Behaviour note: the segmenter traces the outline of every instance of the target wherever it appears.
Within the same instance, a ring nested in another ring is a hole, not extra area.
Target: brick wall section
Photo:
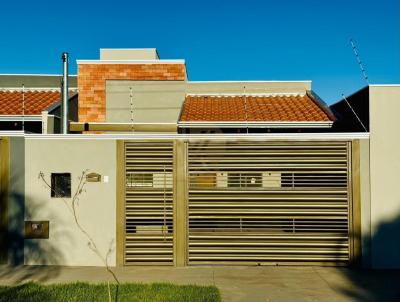
[[[136,80],[141,81],[150,80],[148,81],[162,80],[181,81],[186,80],[186,69],[184,64],[80,64],[78,67],[78,80],[79,102],[78,113],[80,122],[106,122],[106,80]]]

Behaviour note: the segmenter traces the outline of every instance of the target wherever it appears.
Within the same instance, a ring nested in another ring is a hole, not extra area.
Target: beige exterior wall
[[[176,123],[179,119],[181,108],[185,99],[185,94],[235,94],[252,93],[256,94],[271,93],[295,93],[304,94],[307,90],[311,90],[311,82],[307,81],[301,82],[196,82],[174,81],[136,81],[114,80],[106,80],[106,122],[114,123],[121,122],[129,123],[132,122],[130,99],[130,88],[132,88],[133,120],[136,123]]]
[[[109,262],[112,266],[116,264],[116,228],[117,222],[116,215],[116,170],[117,166],[116,157],[116,140],[80,139],[17,138],[15,142],[12,161],[15,168],[20,170],[18,175],[26,175],[20,182],[24,187],[18,189],[21,193],[25,190],[25,220],[50,220],[50,239],[25,240],[25,264],[51,264],[71,266],[102,266],[103,262],[87,247],[87,240],[75,225],[73,217],[61,199],[50,197],[50,190],[37,178],[40,171],[44,172],[47,181],[50,182],[50,173],[55,172],[70,172],[72,176],[72,195],[76,189],[78,178],[82,171],[87,169],[109,177],[109,183],[88,183],[85,191],[80,197],[77,215],[83,226],[93,238],[102,254],[106,254],[112,241],[114,250],[110,255]],[[369,179],[369,139],[360,139],[361,229],[363,238],[362,245],[363,256],[369,257],[369,233],[371,229],[370,217],[377,218],[375,210],[371,212]],[[393,244],[393,240],[389,239],[384,244]],[[25,146],[25,158],[20,159],[22,154]],[[25,172],[23,170],[25,161]]]
[[[38,177],[40,171],[44,173],[46,180],[50,183],[50,173],[56,173],[71,172],[71,194],[75,193],[78,183],[78,178],[84,170],[98,173],[102,175],[102,182],[96,183],[87,183],[85,190],[80,196],[77,209],[77,216],[83,227],[92,237],[102,255],[106,255],[111,245],[113,249],[109,257],[109,265],[114,266],[116,262],[115,248],[116,230],[116,142],[112,140],[44,139],[25,139],[25,194],[25,220],[50,220],[50,230],[49,239],[25,239],[25,264],[47,264],[77,266],[103,266],[102,262],[88,246],[88,241],[75,224],[73,216],[64,202],[59,198],[50,198],[50,191]],[[104,182],[104,176],[108,176],[108,182]],[[69,205],[72,199],[67,198],[66,201]]]
[[[372,85],[370,88],[370,156],[371,186],[371,233],[372,239],[371,243],[372,267],[377,268],[400,268],[400,243],[399,239],[400,229],[400,121],[399,117],[400,107],[400,85],[396,86],[384,86]]]
[[[187,82],[187,86],[186,89],[187,93],[198,94],[230,94],[259,93],[261,94],[266,93],[298,93],[302,94],[311,89],[311,81],[253,81],[245,82],[247,81],[229,82],[217,82]]]

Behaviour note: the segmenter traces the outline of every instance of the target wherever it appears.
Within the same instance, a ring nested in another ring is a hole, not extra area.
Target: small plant
[[[88,240],[87,244],[89,249],[91,249],[104,264],[108,273],[109,273],[117,284],[117,288],[120,283],[116,275],[110,267],[108,263],[109,256],[113,251],[114,243],[114,239],[110,241],[109,247],[107,252],[104,257],[101,252],[97,246],[95,241],[91,235],[86,231],[80,222],[77,213],[77,208],[80,196],[85,192],[86,192],[85,187],[87,183],[86,177],[88,173],[88,170],[84,170],[78,178],[78,185],[72,197],[70,202],[65,199],[66,198],[60,197],[70,212],[74,219],[75,224],[80,231]],[[38,177],[50,191],[52,191],[56,196],[60,196],[59,192],[52,188],[52,187],[46,179],[45,174],[41,171]],[[108,289],[109,301],[111,301],[111,290],[108,282]]]

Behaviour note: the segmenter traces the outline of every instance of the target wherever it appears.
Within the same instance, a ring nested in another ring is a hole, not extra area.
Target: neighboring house
[[[251,133],[274,132],[290,132],[317,131],[332,127],[333,122],[335,118],[325,104],[310,91],[300,91],[296,93],[262,93],[260,92],[252,94],[247,91],[243,95],[239,94],[229,95],[222,93],[218,95],[206,94],[187,94],[180,116],[178,127],[182,133],[211,133],[215,132],[222,133]],[[271,84],[263,83],[267,87]]]
[[[333,131],[348,132],[369,132],[369,103],[368,101],[370,97],[369,92],[369,87],[365,87],[347,97],[331,105],[330,108],[337,118],[337,120],[333,127]]]
[[[61,95],[60,88],[61,84],[59,75],[32,75],[0,74],[0,131],[24,131],[28,133],[57,133],[59,128],[59,114],[54,114],[55,107],[60,103]],[[76,94],[76,76],[70,76],[70,91],[72,97]]]
[[[160,60],[155,50],[117,50],[107,49],[101,51],[100,60],[78,60],[78,69],[79,107],[78,111],[79,123],[71,123],[71,131],[77,131],[86,129],[93,130],[124,132],[146,132],[213,133],[301,132],[324,131],[331,127],[335,119],[329,108],[311,89],[311,81],[221,81],[192,82],[188,80],[184,60]]]
[[[397,186],[400,146],[397,137],[400,125],[396,115],[399,109],[400,86],[370,86],[347,98],[351,108],[344,101],[327,107],[313,91],[310,81],[285,81],[191,82],[187,77],[185,62],[181,60],[161,60],[155,50],[115,50],[103,49],[99,60],[78,60],[77,93],[70,98],[70,135],[38,135],[30,134],[8,137],[4,134],[0,141],[2,192],[11,192],[9,199],[2,199],[2,208],[10,208],[8,219],[16,224],[1,225],[14,234],[23,234],[24,226],[35,226],[38,232],[28,239],[22,235],[25,246],[22,253],[24,264],[47,264],[85,266],[105,265],[89,248],[63,201],[70,202],[83,171],[91,172],[85,189],[79,197],[79,217],[104,255],[109,251],[109,264],[113,266],[138,265],[333,265],[384,268],[400,267],[400,245],[395,240],[400,198]],[[45,110],[59,117],[60,105],[56,103]],[[37,177],[41,172],[51,187],[49,191]],[[15,218],[12,213],[22,205],[22,215]]]

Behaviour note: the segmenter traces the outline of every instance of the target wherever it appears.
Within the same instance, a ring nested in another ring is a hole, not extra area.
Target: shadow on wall
[[[45,219],[50,221],[50,231],[51,236],[62,236],[63,240],[70,240],[68,232],[57,229],[51,223],[57,219],[55,215],[49,211],[45,201],[35,201],[35,206],[25,207],[24,197],[21,193],[12,192],[7,195],[1,192],[0,199],[8,198],[8,232],[6,235],[6,240],[8,247],[8,264],[0,268],[0,279],[9,284],[15,284],[32,279],[39,281],[44,281],[56,277],[59,272],[59,268],[57,264],[63,264],[63,257],[61,251],[47,239],[24,239],[24,235],[25,220],[30,220],[36,217],[43,217],[40,213],[45,209]],[[24,255],[29,255],[29,262],[36,264],[34,265],[24,266],[24,261],[26,262]],[[30,202],[25,204],[31,205],[34,203]]]
[[[340,270],[345,275],[345,283],[337,285],[338,289],[352,299],[352,301],[358,301],[362,302],[369,301],[400,301],[400,214],[396,219],[389,221],[382,222],[377,229],[371,241],[373,244],[372,252],[375,256],[375,266],[383,267],[388,269],[346,269]],[[396,269],[390,269],[388,268],[398,268]]]

